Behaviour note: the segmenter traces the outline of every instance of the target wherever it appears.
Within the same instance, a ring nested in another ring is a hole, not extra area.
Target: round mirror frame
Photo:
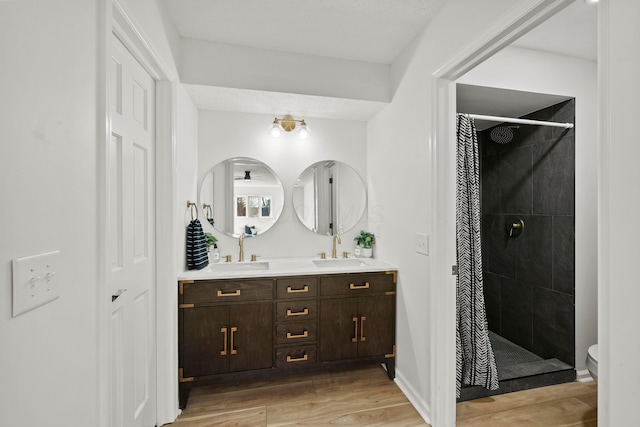
[[[297,179],[293,191],[293,207],[300,222],[309,230],[322,235],[332,235],[341,234],[353,228],[360,220],[366,208],[367,198],[366,190],[363,181],[360,176],[350,165],[334,160],[323,160],[315,163],[306,168]]]
[[[261,235],[275,225],[283,211],[284,203],[284,190],[280,179],[270,167],[261,161],[247,157],[234,157],[223,161],[212,167],[204,176],[199,186],[199,208],[205,218],[201,220],[206,232],[207,224],[219,232],[238,239],[243,232],[247,238]]]

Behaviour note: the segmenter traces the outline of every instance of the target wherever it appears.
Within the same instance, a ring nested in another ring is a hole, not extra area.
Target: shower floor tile
[[[489,330],[489,336],[494,352],[496,363],[498,369],[499,389],[492,391],[476,386],[471,387],[467,386],[463,387],[458,402],[538,387],[575,381],[575,371],[573,367],[557,359],[544,359],[498,335]]]

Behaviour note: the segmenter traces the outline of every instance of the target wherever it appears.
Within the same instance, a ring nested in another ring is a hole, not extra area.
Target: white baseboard
[[[431,425],[430,414],[430,408],[429,406],[406,379],[402,374],[402,373],[397,370],[395,371],[396,376],[394,381],[416,410],[419,414],[424,420],[427,424]]]
[[[589,372],[586,368],[585,370],[577,370],[576,373],[576,379],[578,382],[585,383],[592,382],[594,381]]]

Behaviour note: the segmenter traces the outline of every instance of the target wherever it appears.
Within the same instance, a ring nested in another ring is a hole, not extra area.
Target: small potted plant
[[[355,244],[361,248],[361,252],[363,257],[372,257],[372,247],[375,242],[375,237],[372,233],[362,230],[361,230],[359,235],[354,238]]]
[[[218,262],[220,257],[219,252],[217,246],[217,239],[211,233],[205,232],[205,243],[208,251],[209,261],[214,263]]]

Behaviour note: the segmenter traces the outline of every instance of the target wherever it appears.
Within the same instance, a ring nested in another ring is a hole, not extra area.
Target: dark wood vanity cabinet
[[[276,337],[275,341],[276,351],[276,367],[287,370],[313,366],[317,364],[317,310],[318,280],[317,276],[298,276],[294,277],[276,278]]]
[[[208,307],[196,307],[184,310],[183,376],[192,377],[267,368],[272,367],[272,303],[247,303],[235,305],[224,305]]]
[[[395,335],[395,275],[384,274],[357,274],[329,276],[321,278],[320,320],[320,353],[319,358],[321,362],[381,356],[394,357]]]
[[[179,356],[181,372],[181,381],[203,376],[268,368],[273,366],[272,350],[273,340],[273,279],[259,279],[257,280],[224,280],[189,282],[181,282],[179,294]]]
[[[202,381],[212,382],[270,376],[276,374],[366,363],[385,363],[390,378],[395,377],[395,309],[396,271],[389,272],[313,275],[239,279],[185,280],[179,282],[179,309],[178,316],[180,407],[184,409],[191,384]]]

